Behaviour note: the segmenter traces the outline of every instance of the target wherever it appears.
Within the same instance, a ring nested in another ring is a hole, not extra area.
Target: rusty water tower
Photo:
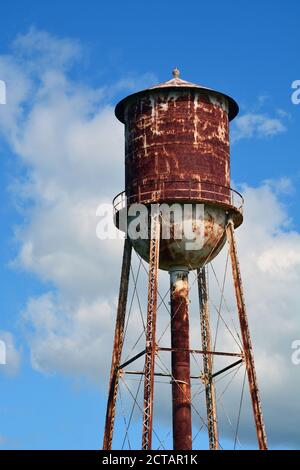
[[[125,125],[125,190],[114,199],[115,224],[120,228],[120,216],[134,204],[141,203],[148,207],[154,204],[157,209],[149,215],[150,225],[149,238],[125,239],[121,278],[105,425],[103,449],[109,450],[112,446],[119,378],[119,372],[132,361],[121,364],[132,247],[149,264],[148,287],[148,297],[145,356],[142,449],[151,450],[152,439],[155,363],[155,355],[160,346],[156,344],[156,321],[158,274],[159,268],[170,272],[171,338],[172,389],[173,447],[176,451],[192,449],[192,428],[190,366],[189,317],[188,299],[189,291],[188,275],[190,271],[197,270],[202,342],[200,352],[203,356],[203,370],[207,378],[206,384],[207,426],[211,450],[219,448],[215,389],[212,356],[219,353],[212,349],[209,319],[205,265],[217,255],[228,240],[241,333],[243,350],[239,356],[239,362],[245,362],[259,448],[266,449],[267,445],[243,292],[234,231],[243,222],[242,205],[242,196],[230,187],[230,166],[229,123],[238,113],[238,105],[232,98],[220,92],[182,80],[178,70],[174,68],[171,80],[128,96],[118,103],[115,110],[116,117]],[[193,207],[200,203],[204,209],[201,222],[194,222],[193,208],[189,215],[193,219],[195,239],[201,236],[202,242],[197,249],[187,249],[186,239],[164,239],[161,235],[162,218],[159,208],[166,203],[183,205],[188,203]]]

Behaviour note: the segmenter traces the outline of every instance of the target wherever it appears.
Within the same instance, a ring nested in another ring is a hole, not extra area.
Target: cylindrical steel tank
[[[186,249],[186,240],[161,240],[160,249],[160,268],[167,270],[178,265],[196,269],[215,257],[225,243],[225,225],[229,213],[238,227],[242,222],[242,197],[230,188],[229,122],[238,114],[238,106],[233,99],[224,94],[186,81],[179,78],[179,71],[175,69],[171,80],[128,96],[117,104],[115,112],[118,119],[125,124],[125,192],[119,195],[114,201],[117,225],[120,211],[136,202],[148,205],[152,203],[204,203],[204,212],[201,227],[195,222],[195,236],[203,229],[203,243],[200,249]],[[134,248],[147,261],[149,251],[149,240],[140,238],[132,241]]]

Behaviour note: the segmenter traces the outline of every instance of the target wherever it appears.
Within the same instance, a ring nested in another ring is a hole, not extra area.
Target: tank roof
[[[148,88],[129,95],[121,100],[116,106],[115,110],[115,114],[119,121],[124,122],[124,112],[125,106],[130,99],[136,98],[145,94],[148,94],[156,90],[160,91],[165,89],[170,90],[174,89],[175,90],[179,88],[184,90],[188,90],[192,89],[208,91],[218,96],[224,97],[228,103],[228,113],[229,121],[233,120],[239,112],[239,109],[238,105],[234,99],[223,93],[204,86],[189,82],[180,78],[180,72],[176,67],[172,72],[173,78],[167,81],[158,84]]]

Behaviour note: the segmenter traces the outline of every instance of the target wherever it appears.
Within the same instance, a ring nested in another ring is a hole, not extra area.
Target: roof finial
[[[180,72],[178,68],[176,67],[175,67],[172,72],[172,74],[175,79],[178,78],[179,78],[180,74]]]

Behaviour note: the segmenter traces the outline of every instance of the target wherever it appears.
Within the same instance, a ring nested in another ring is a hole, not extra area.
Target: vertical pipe
[[[259,391],[255,368],[254,359],[246,309],[244,298],[242,281],[234,233],[234,225],[232,220],[230,219],[227,225],[226,230],[227,239],[229,244],[229,249],[231,260],[233,277],[237,304],[242,338],[245,361],[249,385],[256,428],[259,447],[262,451],[267,449],[267,441],[262,411]]]
[[[157,205],[151,216],[151,234],[149,258],[148,296],[147,318],[146,329],[146,350],[145,357],[144,380],[144,399],[143,418],[142,441],[142,450],[151,450],[152,444],[153,414],[154,377],[156,346],[156,324],[157,302],[157,292],[158,276],[159,260],[160,230],[161,224],[160,217],[159,206]]]
[[[110,380],[108,397],[106,413],[105,426],[103,444],[103,450],[110,450],[112,446],[113,433],[114,429],[115,413],[119,381],[119,377],[117,369],[120,364],[124,338],[124,329],[126,310],[128,289],[130,270],[132,247],[131,243],[127,236],[124,243],[124,247],[119,294],[117,314],[115,328],[114,345],[113,349],[110,376]]]
[[[188,298],[189,287],[188,282],[188,270],[184,268],[170,270],[171,298],[171,337],[172,359],[172,392],[173,414],[173,450],[192,450],[192,427],[191,404],[190,365],[189,323]]]
[[[206,351],[212,351],[211,340],[211,334],[209,314],[208,303],[208,288],[206,276],[205,267],[197,269],[199,302],[200,306],[200,313],[201,333],[203,356],[203,370],[206,380],[205,388],[206,396],[207,420],[209,443],[210,450],[219,450],[217,416],[215,386],[212,378],[213,360],[212,354],[206,354]]]

